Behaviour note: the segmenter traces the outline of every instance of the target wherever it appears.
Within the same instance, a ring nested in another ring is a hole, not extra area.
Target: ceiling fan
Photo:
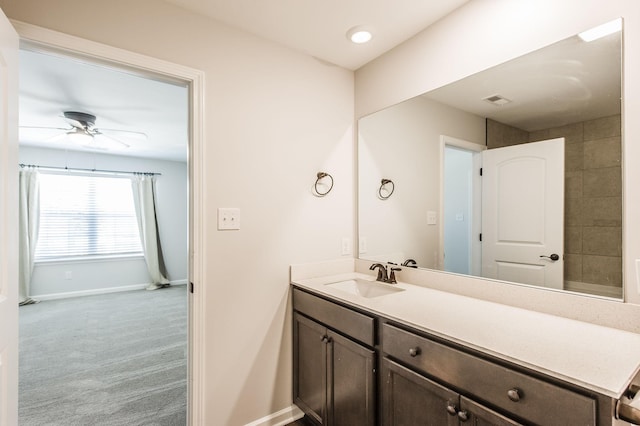
[[[71,127],[66,128],[58,127],[24,126],[20,126],[21,129],[46,130],[56,130],[64,132],[45,140],[52,142],[66,139],[71,142],[90,149],[100,149],[104,150],[130,148],[129,144],[119,138],[127,139],[146,140],[147,136],[145,133],[126,130],[99,128],[95,127],[96,116],[88,113],[73,111],[63,111],[63,118]]]

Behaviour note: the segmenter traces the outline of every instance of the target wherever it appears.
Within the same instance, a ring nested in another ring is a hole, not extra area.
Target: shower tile
[[[583,198],[571,198],[565,200],[565,226],[581,226],[583,222]]]
[[[551,138],[549,135],[549,129],[544,129],[542,130],[534,131],[529,133],[529,142],[533,142],[546,140]]]
[[[583,236],[582,227],[578,226],[566,226],[565,229],[565,247],[564,249],[566,254],[582,254]]]
[[[574,198],[579,198],[583,196],[583,171],[571,171],[565,173],[565,199]]]
[[[602,226],[617,227],[622,226],[622,206],[621,197],[586,197],[583,199],[582,210],[582,223],[586,226]]]
[[[564,254],[564,280],[571,281],[582,282],[582,255],[576,254]]]
[[[620,197],[622,193],[622,186],[621,167],[616,167],[593,169],[588,169],[584,170],[583,181],[583,193],[585,197]]]
[[[584,122],[584,140],[586,141],[611,137],[621,135],[621,115],[615,115],[613,116],[600,118]]]
[[[584,254],[592,255],[615,256],[622,256],[622,234],[621,227],[584,227],[582,231],[583,240],[582,245]]]
[[[584,168],[587,169],[620,166],[621,162],[621,149],[620,136],[586,141],[584,143]]]
[[[597,284],[611,286],[622,286],[622,264],[621,257],[583,255],[583,265],[582,280],[587,283]]]
[[[583,170],[584,166],[584,144],[575,143],[577,144],[565,144],[565,171],[576,171]]]
[[[564,137],[566,144],[582,143],[584,139],[584,131],[583,122],[578,122],[580,123],[576,123],[558,127],[549,129],[549,138],[555,138]]]

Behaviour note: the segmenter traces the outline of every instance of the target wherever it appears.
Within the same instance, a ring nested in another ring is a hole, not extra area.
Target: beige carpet
[[[176,286],[154,291],[145,290],[49,301],[20,307],[20,345],[19,420],[21,426],[74,425],[186,425],[187,365],[187,286]]]

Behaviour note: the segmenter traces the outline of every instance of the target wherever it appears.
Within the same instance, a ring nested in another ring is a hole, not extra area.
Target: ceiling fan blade
[[[108,150],[108,145],[113,147],[122,149],[123,148],[129,148],[130,145],[122,141],[110,136],[106,135],[102,133],[95,133],[94,136],[94,141],[96,145],[101,145],[105,146],[106,144]]]
[[[68,136],[66,132],[44,139],[43,142],[53,142],[64,141]]]
[[[116,129],[100,128],[94,128],[93,131],[97,132],[97,134],[104,134],[106,133],[111,134],[116,137],[120,136],[121,137],[135,139],[139,140],[143,140],[143,141],[148,139],[148,135],[146,133],[134,131]]]
[[[72,128],[49,127],[45,126],[19,126],[20,129],[34,129],[39,130],[37,129],[44,130],[56,130],[65,131],[65,132],[73,130],[73,126]]]

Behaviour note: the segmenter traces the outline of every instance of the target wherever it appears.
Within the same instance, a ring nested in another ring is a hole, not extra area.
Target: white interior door
[[[18,144],[17,140],[18,124],[18,50],[19,38],[7,18],[0,9],[0,425],[17,425],[18,389],[18,264],[18,237],[17,233],[18,225],[18,165]]]
[[[483,151],[482,275],[491,278],[559,289],[563,287],[564,159],[564,138],[550,140]]]

